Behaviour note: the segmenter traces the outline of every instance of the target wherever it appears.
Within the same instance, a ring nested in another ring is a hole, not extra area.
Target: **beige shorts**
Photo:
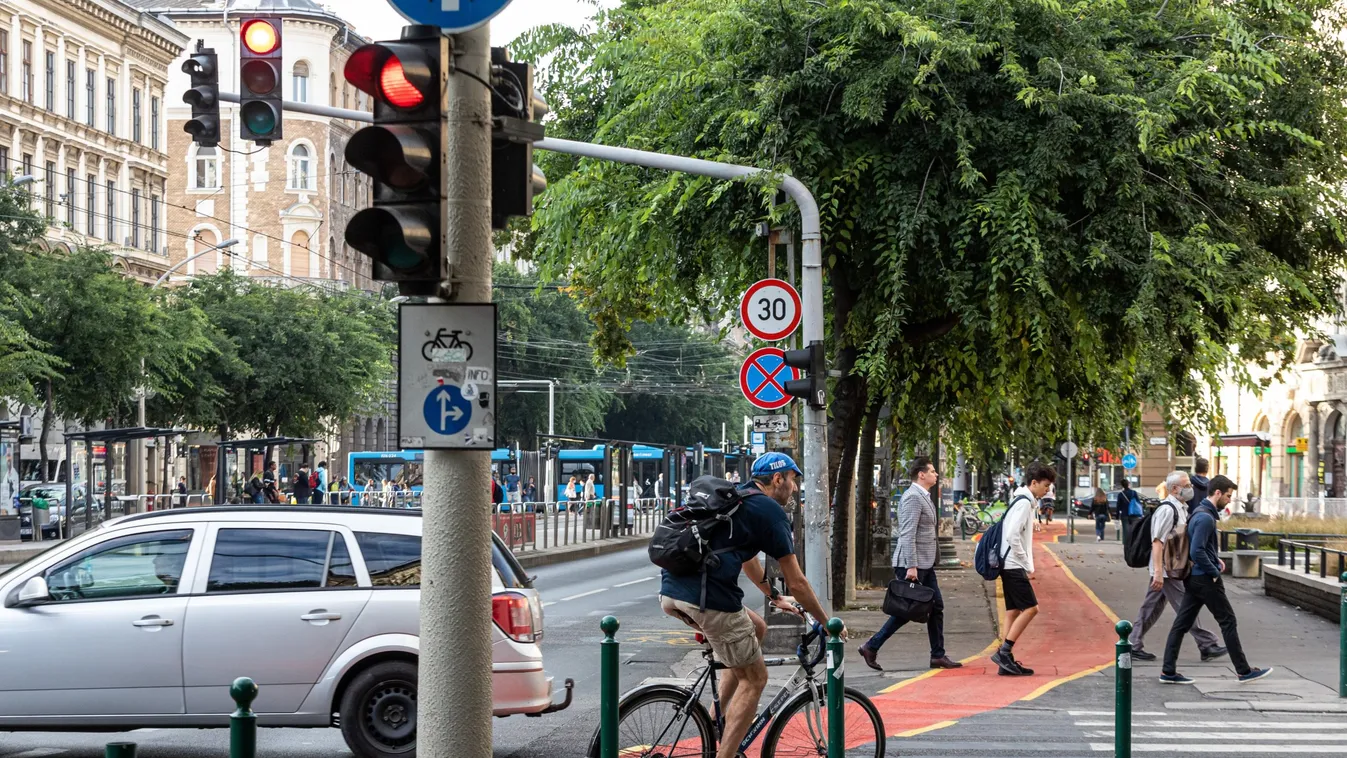
[[[665,613],[702,632],[711,646],[717,661],[730,668],[744,668],[761,659],[762,653],[754,624],[746,608],[741,608],[736,612],[727,612],[708,609],[703,611],[696,605],[660,595],[660,603]]]

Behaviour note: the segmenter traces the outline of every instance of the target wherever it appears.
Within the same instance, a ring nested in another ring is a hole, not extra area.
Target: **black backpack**
[[[719,554],[737,549],[733,546],[713,550],[710,546],[711,538],[730,527],[730,521],[743,502],[743,495],[731,481],[708,476],[699,477],[690,484],[688,501],[684,506],[670,511],[656,528],[648,546],[648,552],[651,562],[677,576],[701,575],[701,592],[700,609],[705,611],[707,572],[720,566]]]
[[[1165,501],[1158,507],[1153,509],[1132,527],[1128,537],[1124,552],[1125,563],[1131,568],[1144,568],[1151,564],[1153,540],[1151,536],[1152,528],[1152,521],[1159,508],[1167,506],[1175,508],[1175,516],[1177,521],[1177,507],[1171,502]]]

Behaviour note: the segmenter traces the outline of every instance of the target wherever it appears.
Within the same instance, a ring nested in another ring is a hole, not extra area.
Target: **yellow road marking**
[[[902,688],[914,683],[934,676],[941,672],[944,669],[932,669],[909,679],[897,683],[880,691],[880,694],[888,693]]]
[[[1072,675],[1056,679],[1047,683],[1021,699],[1023,701],[1033,700],[1037,698],[1058,686],[1106,669],[1114,666],[1114,662],[1110,662],[1077,673]]]
[[[1054,551],[1045,545],[1045,548],[1063,570],[1068,579],[1078,586],[1095,605],[1115,624],[1119,621],[1120,617],[1074,574]]]
[[[927,726],[898,733],[890,736],[898,738],[904,738],[911,737],[948,727],[957,724],[957,721],[946,721],[933,724]]]

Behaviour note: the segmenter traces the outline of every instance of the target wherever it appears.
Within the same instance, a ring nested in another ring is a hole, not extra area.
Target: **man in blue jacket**
[[[1190,517],[1195,511],[1208,497],[1209,493],[1210,480],[1207,475],[1209,471],[1209,460],[1200,457],[1195,460],[1194,470],[1189,478],[1194,490],[1194,498],[1189,504],[1188,509]]]
[[[1250,682],[1264,677],[1272,672],[1272,668],[1263,669],[1251,668],[1246,659],[1238,635],[1236,619],[1221,578],[1225,566],[1218,556],[1217,535],[1218,511],[1231,501],[1236,485],[1227,477],[1219,475],[1210,479],[1209,494],[1194,510],[1187,527],[1191,565],[1189,576],[1185,580],[1185,593],[1166,645],[1160,681],[1167,684],[1192,684],[1194,680],[1177,673],[1176,666],[1184,636],[1189,632],[1202,608],[1206,607],[1217,620],[1240,682]]]

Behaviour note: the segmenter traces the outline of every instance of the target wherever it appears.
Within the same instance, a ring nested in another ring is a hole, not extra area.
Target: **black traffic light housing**
[[[510,61],[506,48],[491,48],[493,89],[492,106],[493,140],[492,169],[492,227],[497,230],[505,229],[511,216],[530,216],[533,211],[533,196],[546,188],[546,179],[533,163],[533,143],[544,138],[544,127],[538,123],[548,112],[547,104],[534,92],[533,67],[528,63]]]
[[[240,67],[239,72],[240,106],[239,117],[241,138],[265,146],[283,137],[283,104],[282,89],[285,78],[282,56],[282,19],[278,17],[251,17],[244,20],[240,27]]]
[[[348,244],[372,258],[374,280],[398,282],[403,295],[435,295],[448,274],[447,251],[442,226],[444,211],[444,132],[442,118],[447,70],[451,62],[450,39],[433,26],[407,26],[399,41],[373,43],[357,49],[348,60],[343,74],[350,83],[373,97],[373,125],[363,128],[347,142],[346,159],[353,167],[373,178],[373,206],[359,211],[349,222],[345,234]]]
[[[214,147],[218,145],[220,137],[219,86],[218,58],[214,48],[204,48],[204,40],[197,40],[196,50],[182,63],[182,70],[189,74],[191,87],[183,96],[183,101],[191,106],[192,118],[185,123],[183,128],[199,146]]]
[[[826,409],[826,363],[823,341],[813,341],[805,349],[784,351],[784,363],[805,373],[803,378],[787,381],[783,387],[787,395],[804,399],[813,409]]]

